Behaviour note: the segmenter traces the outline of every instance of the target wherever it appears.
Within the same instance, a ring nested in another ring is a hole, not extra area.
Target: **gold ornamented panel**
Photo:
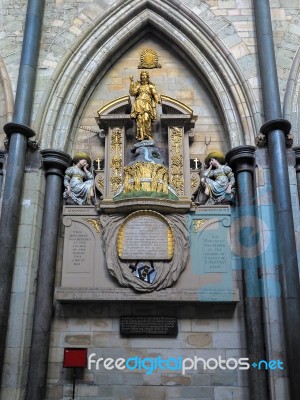
[[[160,164],[156,164],[147,162],[136,162],[135,164],[128,166],[124,168],[124,192],[139,191],[156,192],[160,192],[168,194],[168,185],[169,181],[168,170],[167,168]]]
[[[170,173],[171,177],[170,178],[170,182],[172,186],[176,191],[180,195],[184,195],[184,181],[183,158],[183,128],[179,127],[170,127]]]
[[[122,175],[123,153],[123,130],[119,128],[115,128],[111,134],[110,153],[111,154],[110,161],[110,187],[113,194],[115,194],[119,189],[122,183]]]
[[[191,193],[192,195],[196,193],[200,185],[200,176],[198,172],[196,172],[192,171],[190,174],[190,187]]]
[[[99,233],[100,235],[101,229],[100,219],[91,219],[89,218],[84,220],[89,223],[94,228],[98,235]]]
[[[105,174],[102,170],[101,172],[98,172],[95,177],[95,185],[98,190],[102,193],[104,192],[105,184]]]
[[[196,233],[201,229],[202,225],[206,223],[208,221],[205,219],[200,219],[198,220],[193,220],[193,232]]]
[[[158,57],[157,52],[153,49],[146,49],[144,50],[143,50],[140,56],[140,63],[138,67],[140,69],[146,69],[161,68],[161,66],[158,62]]]

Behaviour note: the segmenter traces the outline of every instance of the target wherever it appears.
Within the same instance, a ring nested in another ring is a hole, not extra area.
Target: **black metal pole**
[[[38,57],[39,46],[45,0],[28,0],[27,13],[18,81],[15,105],[13,118],[13,122],[6,124],[4,129],[10,140],[6,171],[6,176],[3,194],[1,218],[0,223],[0,241],[1,257],[0,280],[0,380],[1,383],[7,327],[9,311],[10,294],[11,290],[18,229],[20,212],[20,204],[22,192],[27,144],[28,138],[34,136],[34,132],[29,127],[31,115]]]
[[[3,171],[3,167],[5,160],[5,156],[6,152],[4,150],[0,150],[0,199],[2,198],[2,194],[3,178],[4,173]],[[1,207],[1,202],[0,204],[0,209]],[[1,211],[0,213],[1,215]]]
[[[300,289],[296,247],[289,180],[285,140],[285,136],[290,130],[290,123],[282,118],[273,39],[269,0],[254,0],[254,5],[257,39],[264,111],[266,123],[262,126],[261,130],[267,137],[271,180],[277,218],[279,242],[282,264],[281,273],[283,312],[284,312],[285,332],[290,393],[291,399],[300,399],[300,349],[299,342],[300,320]]]
[[[74,368],[73,375],[73,394],[72,399],[75,399],[75,389],[76,375],[76,368]]]
[[[252,240],[254,235],[248,235],[243,238],[242,248],[248,253],[242,255],[244,299],[247,345],[249,359],[251,363],[265,358],[265,347],[264,343],[263,322],[261,303],[259,278],[257,246],[253,246]],[[228,152],[226,156],[227,163],[233,168],[235,173],[237,182],[237,189],[239,216],[241,224],[240,228],[247,227],[253,227],[253,222],[255,219],[255,191],[253,174],[255,169],[255,147],[251,146],[238,146]],[[252,368],[249,371],[250,399],[255,400],[268,400],[268,389],[267,379],[265,371]]]
[[[298,147],[294,147],[293,149],[295,153],[295,160],[296,162],[295,167],[296,171],[297,187],[299,203],[300,203],[300,146],[296,146]]]
[[[44,399],[48,365],[48,358],[52,316],[53,310],[53,299],[55,279],[55,272],[59,224],[60,210],[62,199],[62,193],[64,172],[71,162],[71,157],[67,154],[61,151],[55,150],[42,150],[43,163],[46,171],[46,187],[41,237],[39,261],[33,325],[28,380],[26,396],[26,400],[39,400]]]

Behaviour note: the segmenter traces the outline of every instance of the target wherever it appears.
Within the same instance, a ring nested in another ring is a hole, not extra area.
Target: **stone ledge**
[[[191,201],[187,198],[180,199],[177,201],[172,200],[156,199],[151,198],[147,197],[139,198],[127,199],[115,201],[107,199],[100,202],[100,209],[104,211],[105,213],[114,214],[114,213],[131,212],[139,210],[152,210],[165,213],[178,213],[183,214],[189,212],[191,205]]]
[[[90,288],[81,288],[57,287],[55,291],[55,300],[62,303],[67,302],[116,302],[120,301],[125,302],[139,301],[148,302],[171,302],[184,303],[188,302],[197,303],[236,303],[240,301],[239,289],[234,289],[225,293],[217,293],[216,290],[207,294],[207,299],[204,299],[202,291],[201,300],[199,300],[199,289],[173,289],[171,288],[160,291],[156,291],[149,293],[137,293],[128,288],[112,289]]]

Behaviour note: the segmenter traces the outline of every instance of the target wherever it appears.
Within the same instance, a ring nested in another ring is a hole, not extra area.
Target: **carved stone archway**
[[[133,1],[129,0],[122,3],[123,5],[99,20],[95,27],[81,39],[71,56],[62,61],[61,67],[52,86],[48,92],[37,116],[37,131],[42,132],[42,147],[50,147],[71,151],[75,126],[80,114],[93,90],[114,62],[150,30],[169,46],[185,59],[202,80],[204,79],[210,91],[215,98],[223,117],[228,141],[231,147],[243,144],[253,144],[260,122],[253,95],[246,80],[229,50],[203,20],[189,12],[186,7],[177,7],[174,1],[150,0]]]

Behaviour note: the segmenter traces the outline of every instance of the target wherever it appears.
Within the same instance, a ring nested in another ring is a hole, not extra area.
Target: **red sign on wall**
[[[87,349],[85,348],[65,348],[64,351],[64,356],[63,367],[66,368],[86,368],[87,366]]]

